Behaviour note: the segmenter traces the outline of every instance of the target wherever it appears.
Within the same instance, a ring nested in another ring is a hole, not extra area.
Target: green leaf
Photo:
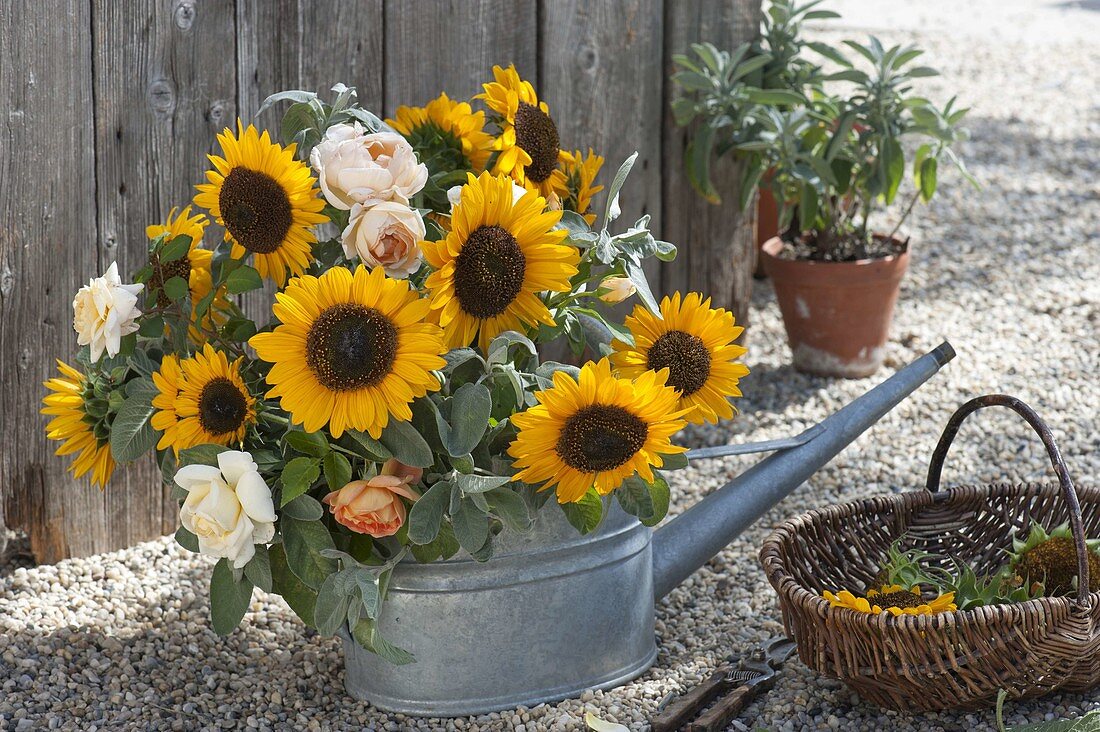
[[[304,521],[316,521],[321,519],[324,513],[323,506],[318,500],[307,494],[303,494],[292,500],[281,508],[282,514],[287,517]]]
[[[320,554],[324,549],[336,549],[331,536],[323,524],[317,521],[302,521],[284,516],[280,523],[287,562],[294,575],[311,588],[319,589],[326,577],[337,569],[336,562]]]
[[[132,461],[153,448],[157,434],[149,422],[154,411],[151,401],[157,392],[149,381],[149,388],[142,387],[129,390],[130,394],[116,414],[111,424],[110,443],[112,457],[119,462]]]
[[[919,182],[921,199],[926,203],[931,200],[935,193],[937,182],[937,172],[938,162],[936,158],[932,157],[927,157],[921,164]]]
[[[206,443],[189,448],[180,451],[179,462],[180,467],[193,464],[198,464],[214,466],[218,466],[217,456],[222,452],[230,449],[220,445]]]
[[[638,156],[638,152],[635,152],[625,160],[616,173],[613,180],[606,194],[606,202],[599,229],[605,229],[610,220],[617,217],[618,201],[618,195]]]
[[[352,481],[352,467],[350,461],[342,454],[332,450],[324,457],[323,464],[324,475],[329,488],[333,491],[339,490]]]
[[[172,301],[177,301],[182,299],[188,295],[189,291],[188,281],[178,276],[174,276],[163,283],[162,288],[165,296]]]
[[[255,545],[255,554],[244,569],[245,576],[257,587],[266,592],[272,592],[272,574],[267,546]]]
[[[211,616],[214,631],[220,636],[226,636],[237,627],[248,609],[252,594],[253,584],[249,579],[243,578],[238,582],[233,580],[233,572],[226,559],[222,558],[216,563],[211,577],[210,588]]]
[[[451,483],[443,481],[432,485],[413,505],[408,516],[408,540],[414,544],[426,545],[434,541],[439,533],[443,515],[449,501],[451,489]]]
[[[649,488],[645,481],[635,474],[623,482],[615,492],[615,496],[623,510],[630,514],[646,520],[650,519],[654,513],[654,507]]]
[[[485,543],[488,538],[489,523],[488,516],[478,508],[472,500],[463,499],[460,503],[457,511],[452,514],[452,523],[456,537],[463,549],[472,554],[478,551]]]
[[[293,459],[287,463],[281,474],[282,486],[281,506],[284,506],[309,490],[320,475],[320,460],[316,458],[300,457]]]
[[[322,432],[307,432],[300,430],[290,430],[285,434],[285,439],[294,449],[307,455],[318,457],[324,457],[331,449],[327,439]]]
[[[334,636],[346,619],[350,598],[343,590],[343,586],[347,570],[329,575],[323,583],[318,593],[314,611],[314,615],[318,632],[326,636]]]
[[[415,662],[415,657],[410,653],[391,644],[382,637],[377,628],[377,621],[369,618],[363,618],[352,630],[353,637],[362,647],[373,652],[391,663],[395,665],[405,665]]]
[[[192,533],[182,526],[180,526],[175,533],[175,539],[182,547],[192,552],[198,553],[200,550],[198,540],[196,535]]]
[[[581,534],[588,534],[599,526],[602,520],[604,508],[603,501],[594,488],[590,488],[580,501],[569,503],[558,504],[569,521]]]
[[[689,181],[698,193],[710,203],[717,204],[721,202],[721,198],[710,177],[710,163],[713,152],[716,130],[711,124],[705,124],[698,129],[685,151],[685,168]]]
[[[382,462],[394,456],[389,449],[366,433],[353,430],[346,430],[345,434],[356,446],[353,450],[369,461],[374,462]]]
[[[424,468],[429,467],[434,463],[434,456],[429,445],[414,427],[409,423],[391,419],[389,423],[380,436],[381,442],[392,455],[399,461],[407,466]]]
[[[650,312],[659,316],[660,312],[659,307],[650,287],[644,271],[640,265],[630,260],[625,260],[624,265],[625,273],[637,289],[637,294],[639,298]]]
[[[668,484],[661,475],[655,475],[655,480],[651,483],[647,485],[652,506],[652,512],[649,517],[640,519],[641,523],[647,526],[656,526],[667,514],[670,502],[670,489]]]
[[[277,544],[270,547],[268,554],[272,578],[272,585],[273,591],[283,597],[290,607],[307,626],[315,627],[314,610],[317,596],[316,592],[298,579],[289,568],[283,546]]]
[[[146,317],[141,320],[138,332],[140,336],[147,338],[159,338],[163,336],[165,327],[164,320],[161,316]]]
[[[485,494],[492,512],[502,521],[507,528],[517,532],[526,532],[531,526],[532,520],[523,497],[513,487],[503,486]]]
[[[257,270],[247,265],[242,265],[230,272],[226,280],[226,286],[228,291],[233,294],[238,294],[258,289],[262,286],[262,280]]]
[[[165,263],[175,261],[189,253],[193,239],[186,234],[182,234],[175,237],[163,245],[157,257],[161,263]]]
[[[488,426],[488,421],[492,407],[492,399],[489,391],[484,385],[469,383],[459,388],[453,398],[451,410],[451,428],[448,435],[441,435],[445,442],[449,455],[460,456],[472,452],[480,440]]]
[[[511,476],[490,476],[467,474],[459,474],[455,476],[455,481],[465,494],[480,494],[500,487],[512,482]]]

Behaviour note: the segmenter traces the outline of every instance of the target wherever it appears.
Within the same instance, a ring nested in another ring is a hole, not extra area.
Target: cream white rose
[[[105,351],[112,357],[118,354],[122,337],[138,330],[136,319],[142,314],[137,305],[137,295],[144,289],[142,284],[122,284],[118,274],[117,263],[112,263],[104,275],[93,279],[78,291],[73,301],[74,317],[73,326],[78,335],[78,345],[89,345],[91,361],[97,362]]]
[[[635,285],[629,278],[618,276],[611,276],[603,279],[599,287],[599,296],[602,301],[606,303],[613,304],[621,302],[635,294],[637,290]]]
[[[266,544],[274,538],[276,516],[271,493],[249,452],[227,450],[218,454],[218,467],[194,464],[180,468],[174,477],[175,483],[189,493],[179,512],[182,526],[197,536],[201,553],[228,559],[234,568],[241,569],[254,557],[256,544]]]
[[[319,184],[327,201],[337,209],[350,210],[355,204],[370,205],[386,201],[406,203],[425,186],[428,175],[427,167],[419,162],[411,146],[401,135],[391,132],[367,133],[362,125],[357,122],[351,125],[340,124],[330,127],[322,140],[311,152],[310,163],[318,175]]]
[[[419,212],[401,203],[395,202],[382,202],[369,207],[357,203],[351,210],[351,220],[342,235],[342,244],[346,256],[351,259],[357,256],[370,268],[381,266],[387,275],[394,278],[404,279],[419,269],[422,255],[419,242],[425,238],[426,231],[424,222]]]
[[[464,186],[459,185],[449,188],[447,192],[447,197],[451,207],[451,213],[453,214],[454,209],[461,201],[461,194]],[[513,204],[519,201],[529,191],[518,184],[512,183],[513,197]]]

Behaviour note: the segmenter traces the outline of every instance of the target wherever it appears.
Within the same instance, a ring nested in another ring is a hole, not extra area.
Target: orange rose
[[[408,486],[420,480],[422,469],[408,467],[392,459],[384,464],[380,474],[369,480],[352,481],[339,490],[330,493],[324,497],[323,502],[328,505],[336,521],[355,532],[378,538],[394,535],[404,523],[407,513],[403,498],[415,502],[420,496]]]

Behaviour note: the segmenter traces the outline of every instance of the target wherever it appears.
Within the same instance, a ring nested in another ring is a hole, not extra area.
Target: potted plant
[[[711,158],[733,152],[748,159],[753,154],[737,146],[755,138],[760,129],[751,113],[755,102],[784,106],[804,106],[823,82],[820,66],[804,56],[802,49],[816,45],[803,39],[801,31],[802,22],[840,17],[835,11],[815,9],[824,0],[814,0],[801,5],[791,0],[774,0],[763,16],[758,39],[750,44],[744,44],[731,54],[720,51],[710,44],[695,44],[692,48],[697,58],[680,55],[673,57],[678,70],[671,78],[684,95],[672,103],[676,121],[682,126],[701,120],[701,131],[692,138],[686,158],[686,171],[693,187],[711,203],[721,202],[709,176]],[[771,170],[758,174],[759,167],[746,165],[739,206],[743,211],[756,190],[755,231],[757,251],[778,232],[778,207],[770,188]],[[755,275],[761,278],[764,274],[758,253]]]
[[[502,708],[625,680],[643,671],[655,658],[650,530],[667,513],[671,492],[664,474],[688,464],[673,437],[686,424],[730,419],[744,368],[734,316],[697,293],[655,300],[642,269],[647,258],[672,259],[676,248],[652,236],[646,215],[619,233],[609,231],[634,155],[619,168],[600,207],[592,204],[601,157],[561,149],[549,107],[513,67],[496,68],[482,95],[465,102],[442,95],[423,107],[402,107],[386,122],[356,105],[354,90],[338,84],[330,102],[309,91],[281,92],[264,103],[292,102],[281,120],[282,144],[252,125],[223,130],[195,199],[148,229],[148,257],[130,276],[113,265],[75,295],[78,358],[46,383],[47,438],[59,441],[58,454],[75,456],[71,471],[105,487],[117,464],[155,455],[180,507],[179,544],[214,558],[210,594],[212,628],[227,635],[245,618],[255,588],[281,595],[308,626],[346,641],[349,691],[391,708],[448,714]],[[565,340],[580,355],[590,342],[598,360],[578,367],[540,360],[537,345]],[[235,296],[261,288],[266,278],[277,290],[268,316],[257,320],[242,311]],[[626,321],[615,321],[603,304],[635,296],[638,304]],[[417,591],[425,575],[441,577],[434,592]],[[571,626],[581,597],[592,609]],[[408,622],[410,596],[423,622]],[[490,630],[470,634],[470,617]],[[208,237],[210,224],[224,228],[224,236]]]
[[[909,262],[908,240],[898,234],[918,200],[929,202],[937,189],[939,162],[946,159],[976,186],[951,146],[967,136],[959,124],[967,110],[956,108],[954,97],[941,108],[913,93],[913,80],[938,73],[929,67],[912,64],[923,52],[912,46],[885,47],[873,36],[867,44],[845,41],[871,68],[861,70],[834,48],[817,47],[843,69],[826,77],[826,82],[850,84],[844,95],[819,93],[804,107],[759,104],[753,113],[762,126],[758,139],[738,145],[758,155],[749,161],[758,171],[773,170],[768,186],[779,203],[779,235],[763,244],[764,267],[774,282],[796,368],[809,373],[855,378],[872,374],[880,367],[900,283]],[[914,189],[891,227],[884,229],[879,214],[896,201],[910,160]]]

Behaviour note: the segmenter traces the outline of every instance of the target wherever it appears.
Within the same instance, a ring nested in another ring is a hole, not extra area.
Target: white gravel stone
[[[971,109],[969,124],[974,136],[961,150],[985,188],[976,193],[949,172],[941,173],[943,192],[930,207],[919,207],[909,226],[914,248],[911,272],[905,281],[887,359],[887,374],[948,337],[960,355],[948,367],[659,604],[657,622],[660,655],[654,668],[621,689],[586,693],[574,700],[463,720],[418,719],[382,713],[343,694],[340,643],[305,630],[279,597],[257,594],[240,630],[221,640],[210,629],[206,600],[211,561],[179,549],[169,537],[115,553],[35,568],[0,569],[0,729],[129,730],[428,730],[582,730],[586,710],[642,730],[662,699],[699,681],[728,655],[783,630],[774,596],[757,562],[758,546],[771,527],[789,517],[826,503],[919,488],[931,449],[951,409],[973,395],[999,391],[1018,395],[1050,419],[1077,482],[1095,482],[1100,472],[1100,165],[1098,89],[1100,14],[1086,10],[1014,0],[924,1],[920,5],[846,0],[836,3],[846,20],[814,28],[814,35],[832,41],[872,31],[888,42],[916,41],[928,50],[926,62],[942,70],[923,90],[939,101],[954,93]],[[772,289],[764,282],[755,297],[742,416],[718,429],[690,429],[684,439],[696,445],[788,436],[819,420],[887,375],[846,383],[793,373]],[[994,730],[991,711],[913,715],[882,711],[791,659],[774,690],[750,706],[730,730]],[[948,461],[944,482],[1047,479],[1048,467],[1037,440],[1012,416],[982,412],[965,427]],[[693,465],[675,477],[673,513],[680,511],[753,463],[751,457]],[[1100,705],[1100,694],[1059,694],[1006,708],[1010,724],[1079,715]]]

